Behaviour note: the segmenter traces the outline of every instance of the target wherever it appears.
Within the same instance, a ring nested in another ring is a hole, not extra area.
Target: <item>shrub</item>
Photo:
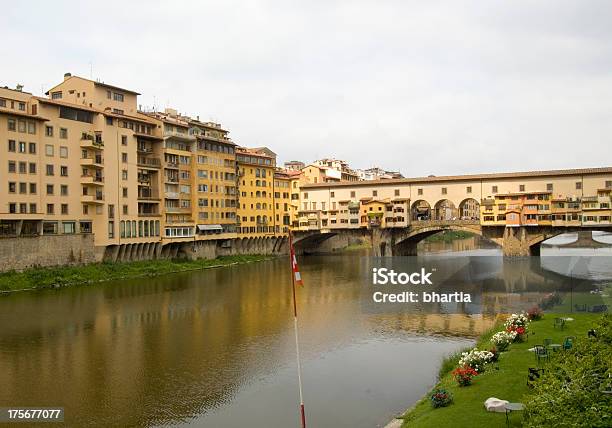
[[[509,316],[504,324],[507,332],[516,332],[515,341],[520,342],[524,341],[524,336],[527,332],[529,321],[527,314],[524,311],[519,314],[513,314]]]
[[[431,403],[434,408],[445,407],[451,404],[453,400],[452,394],[448,391],[444,389],[435,389],[432,393],[430,397]]]
[[[528,310],[527,314],[529,321],[534,321],[541,320],[543,317],[543,313],[542,308],[541,310],[539,306],[534,306],[534,307]]]
[[[457,382],[460,387],[467,386],[471,384],[473,377],[478,375],[478,372],[469,366],[465,366],[463,367],[459,367],[453,370],[452,374],[454,378]]]
[[[609,395],[601,392],[610,389],[610,377],[612,373],[609,356],[612,355],[612,315],[606,314],[600,318],[594,328],[599,333],[597,338],[582,337],[577,340],[572,349],[562,352],[554,353],[545,373],[534,384],[534,388],[525,401],[525,426],[532,427],[548,426],[607,427],[612,426],[612,401]]]
[[[480,374],[484,373],[485,369],[485,365],[490,362],[493,357],[492,353],[488,351],[481,351],[475,348],[467,352],[463,352],[459,362],[460,367],[468,366],[475,370],[476,372]]]
[[[515,340],[517,333],[514,331],[501,331],[496,333],[492,336],[491,341],[496,347],[498,351],[502,352],[506,350],[511,343]]]

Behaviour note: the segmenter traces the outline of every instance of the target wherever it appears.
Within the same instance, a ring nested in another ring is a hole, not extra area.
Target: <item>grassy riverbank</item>
[[[533,391],[526,385],[528,368],[537,366],[534,353],[527,350],[537,344],[542,344],[545,338],[551,338],[553,343],[562,343],[565,336],[575,336],[581,339],[586,337],[586,333],[601,316],[600,314],[582,313],[546,313],[542,320],[531,322],[529,329],[531,333],[528,342],[512,344],[506,352],[502,353],[498,364],[489,364],[485,373],[474,378],[473,384],[467,387],[459,387],[449,372],[455,368],[458,357],[451,357],[444,361],[440,370],[441,378],[435,388],[443,388],[453,393],[454,403],[447,407],[434,409],[429,399],[429,394],[418,402],[415,406],[404,415],[403,427],[477,427],[504,426],[505,418],[503,413],[486,412],[484,402],[487,398],[494,397],[512,402],[526,402],[528,393]],[[494,332],[503,329],[501,322],[496,329],[483,335],[478,341],[476,347],[486,350],[491,348],[490,338]],[[567,322],[564,331],[553,327],[555,317],[571,317],[575,320]],[[522,411],[510,415],[510,426],[522,426]]]
[[[6,292],[33,289],[40,289],[132,278],[204,269],[267,260],[274,256],[254,255],[237,255],[235,256],[226,256],[208,260],[161,260],[139,261],[119,263],[100,263],[81,266],[68,266],[48,268],[34,268],[19,272],[12,271],[0,274],[0,292]]]

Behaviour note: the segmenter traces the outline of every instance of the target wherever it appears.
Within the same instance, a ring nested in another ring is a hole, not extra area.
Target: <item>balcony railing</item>
[[[150,167],[155,168],[160,168],[161,166],[161,162],[159,158],[138,156],[137,162],[138,166]]]

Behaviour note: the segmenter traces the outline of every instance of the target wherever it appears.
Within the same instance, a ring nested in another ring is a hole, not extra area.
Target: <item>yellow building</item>
[[[8,143],[5,147],[8,167],[1,177],[9,183],[7,195],[3,193],[1,199],[9,202],[3,209],[9,216],[2,215],[2,227],[9,235],[94,233],[95,245],[100,248],[127,243],[148,243],[160,241],[161,229],[159,213],[159,202],[149,199],[142,203],[137,197],[138,191],[137,147],[142,140],[155,141],[157,130],[155,124],[146,116],[137,111],[137,93],[133,91],[67,74],[63,81],[48,91],[49,98],[37,97],[19,90],[0,89],[0,113],[7,125],[0,127],[2,140]]]
[[[236,238],[237,217],[236,164],[235,144],[227,136],[228,132],[222,128],[220,124],[190,120],[190,133],[195,136],[197,140],[195,162],[193,174],[194,178],[194,197],[192,202],[196,212],[197,233],[199,238]]]
[[[276,161],[276,154],[267,148],[252,148],[236,147],[236,153],[238,188],[238,237],[254,237],[274,235],[275,208],[273,196],[274,190],[273,186]]]
[[[287,234],[292,223],[293,213],[294,212],[291,203],[291,199],[292,171],[279,169],[274,172],[274,193],[273,197],[274,201],[274,230],[276,234]]]

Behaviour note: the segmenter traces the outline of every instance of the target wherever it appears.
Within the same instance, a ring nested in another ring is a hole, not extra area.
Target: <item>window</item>
[[[18,107],[20,111],[25,111],[26,107],[26,104],[22,102],[19,102]]]
[[[53,176],[54,174],[54,166],[52,165],[47,164],[46,167],[46,175],[49,176]]]
[[[123,205],[122,210],[122,211],[124,215],[128,215],[128,205]]]
[[[30,203],[30,213],[34,214],[37,213],[37,207],[36,203]]]
[[[93,114],[92,112],[68,107],[60,106],[60,115],[59,113],[60,118],[77,121],[89,123],[93,123]]]
[[[26,153],[26,143],[24,142],[19,142],[18,147],[19,154],[20,153]]]
[[[75,222],[62,222],[63,232],[63,234],[74,234],[76,231]]]
[[[67,177],[68,175],[68,167],[66,166],[60,166],[60,175],[63,177]]]
[[[15,213],[17,212],[16,203],[9,203],[9,213]]]
[[[114,206],[113,204],[109,204],[108,207],[108,218],[110,219],[114,218],[114,212],[115,214]]]
[[[394,196],[400,196],[400,189],[395,189],[394,192]]]
[[[53,137],[53,127],[51,126],[45,126],[45,135],[49,137]]]
[[[36,163],[29,163],[28,168],[29,166],[29,173],[32,174],[36,174]]]
[[[14,182],[9,182],[8,185],[8,192],[11,193],[16,193],[16,183]]]
[[[612,186],[612,181],[605,181],[605,187],[607,188],[611,188]]]
[[[498,193],[498,186],[492,186],[492,193]]]
[[[26,122],[22,120],[19,120],[18,123],[18,131],[21,133],[25,133],[26,131]]]
[[[446,195],[447,193],[447,189],[446,187],[442,187],[441,190],[441,194]]]
[[[378,196],[377,190],[373,190],[372,193],[372,194],[374,197]]]
[[[8,119],[8,130],[11,131],[16,131],[16,123],[15,119]]]
[[[128,189],[127,187],[123,187],[122,190],[122,196],[125,198],[129,197],[128,196]]]
[[[28,122],[28,133],[31,134],[36,134],[36,123],[32,122]]]
[[[576,190],[581,190],[582,188],[582,182],[576,182],[575,185]]]
[[[520,192],[524,192],[525,190],[525,185],[521,184],[520,186],[519,184],[519,190]]]
[[[67,196],[68,194],[68,186],[66,185],[61,185],[60,188],[60,192],[61,196]]]
[[[62,97],[62,92],[60,91],[56,91],[58,92],[52,92],[51,95],[51,99],[55,100],[57,99],[61,99]]]
[[[36,194],[37,192],[37,183],[30,183],[29,186],[29,193],[32,194]]]
[[[68,130],[65,128],[60,128],[60,133],[59,137],[62,139],[67,139],[68,137]]]
[[[61,204],[61,214],[63,215],[67,215],[68,213],[68,204]]]
[[[547,183],[547,186],[546,184],[547,191],[553,191],[553,183]]]
[[[6,107],[6,100],[4,99],[0,99],[0,107]]]
[[[9,140],[8,143],[8,151],[11,152],[16,152],[16,141],[14,140]]]
[[[121,102],[125,101],[124,100],[124,95],[120,93],[113,93],[113,100]]]
[[[46,187],[46,191],[47,195],[53,195],[54,193],[54,185],[52,184],[47,184]]]
[[[36,143],[30,142],[28,146],[28,150],[30,154],[36,154]]]
[[[46,146],[45,144],[45,152],[46,156],[54,156],[54,146],[52,145],[47,144]]]
[[[22,194],[27,194],[27,183],[24,182],[20,182],[19,185],[19,193]]]
[[[113,124],[113,118],[107,116],[106,119],[106,123],[108,126],[112,126]]]
[[[107,99],[111,99],[112,95],[111,91],[107,91]]]
[[[15,173],[16,171],[16,162],[14,161],[8,161],[8,172],[11,173]]]
[[[47,204],[47,214],[49,215],[53,215],[54,213],[54,204]]]
[[[57,222],[43,222],[43,234],[57,234],[58,232],[58,226]]]
[[[419,195],[423,195],[423,190],[422,188],[418,188],[417,190],[417,194]]]
[[[128,171],[126,170],[122,170],[122,180],[127,180],[128,178]]]
[[[108,238],[112,239],[113,237],[114,239],[114,221],[109,221],[108,224]]]
[[[19,173],[21,174],[25,174],[27,171],[27,163],[25,162],[19,162]]]
[[[470,194],[471,192],[472,194],[472,186],[467,186],[466,189],[466,193]]]
[[[127,153],[122,153],[122,163],[127,163],[128,161],[128,157]]]
[[[59,153],[60,157],[65,158],[69,157],[68,156],[68,147],[64,146],[60,146]]]
[[[353,198],[355,197],[355,191],[351,191],[350,193],[350,197]]]
[[[127,145],[128,140],[126,135],[122,135],[121,138],[121,144],[125,146]]]

